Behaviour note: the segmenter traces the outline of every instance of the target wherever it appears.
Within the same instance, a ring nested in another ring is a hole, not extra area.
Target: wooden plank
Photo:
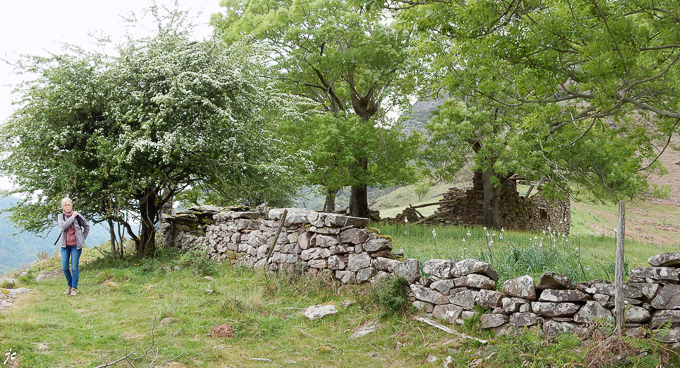
[[[451,200],[441,201],[429,203],[413,206],[414,205],[409,205],[410,208],[415,208],[413,209],[419,208],[432,206],[441,204],[455,202],[459,200],[455,199],[453,200]]]
[[[277,243],[279,236],[285,221],[287,214],[287,209],[284,209],[284,211],[281,218],[279,227],[278,228],[272,244],[268,251],[265,263],[269,263],[269,260]]]
[[[436,215],[438,214],[435,214],[431,215],[415,223],[418,224],[419,224],[425,221],[431,220],[432,219],[438,216]]]
[[[625,205],[622,199],[619,203],[619,219],[617,231],[616,263],[615,266],[615,316],[616,324],[615,333],[618,335],[622,335],[624,331],[624,305],[625,297],[623,291],[624,256],[625,223]]]

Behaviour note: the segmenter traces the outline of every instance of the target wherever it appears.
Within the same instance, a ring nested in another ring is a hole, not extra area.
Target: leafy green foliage
[[[412,304],[408,301],[407,292],[408,283],[406,279],[400,276],[389,278],[384,278],[372,288],[372,294],[378,305],[382,307],[383,311],[382,317],[390,317],[394,315],[402,315],[410,310]]]
[[[656,184],[653,184],[650,196],[653,198],[662,199],[670,199],[670,194],[672,190],[672,188],[667,184],[660,186]]]
[[[419,176],[414,163],[421,140],[419,134],[413,134],[407,137],[396,128],[377,128],[363,121],[355,114],[338,113],[337,115],[332,114],[316,115],[311,119],[294,122],[281,122],[279,129],[283,137],[290,145],[291,154],[298,154],[304,159],[299,162],[299,170],[303,172],[307,182],[318,187],[321,194],[335,193],[342,188],[347,186],[364,185],[385,187],[409,183]],[[369,157],[369,163],[365,169],[356,167],[357,160],[363,157]]]
[[[541,329],[524,329],[512,334],[505,336],[499,336],[497,343],[488,350],[496,353],[492,360],[507,366],[529,366],[536,367],[575,366],[582,362],[584,358],[583,342],[576,335],[570,334],[564,334],[560,335],[551,342],[543,337]]]
[[[0,130],[0,148],[4,153],[0,168],[2,174],[14,178],[16,189],[10,193],[22,193],[23,202],[13,208],[11,219],[25,229],[37,232],[51,226],[61,198],[68,194],[84,216],[97,222],[109,219],[119,222],[138,221],[142,228],[138,249],[139,256],[150,255],[155,249],[154,234],[160,206],[189,187],[207,190],[251,180],[276,169],[274,176],[283,177],[285,157],[278,141],[271,133],[271,117],[293,118],[297,105],[295,97],[278,93],[269,82],[262,78],[263,61],[256,51],[243,45],[234,45],[229,48],[214,40],[199,42],[191,40],[184,23],[185,13],[173,12],[163,15],[154,7],[159,32],[151,37],[128,40],[117,48],[118,55],[113,58],[98,52],[87,52],[75,47],[68,47],[63,54],[48,58],[34,57],[30,71],[38,75],[35,80],[27,82],[20,91],[24,103]],[[228,191],[224,202],[242,199],[236,191]]]
[[[676,362],[680,360],[680,356],[674,351],[668,348],[663,341],[666,336],[668,336],[672,329],[672,325],[670,322],[665,324],[658,329],[654,331],[644,328],[640,328],[640,331],[643,336],[636,335],[628,336],[622,336],[621,339],[632,349],[637,353],[626,357],[627,362],[635,367],[652,367],[665,366],[672,360]]]
[[[415,136],[406,143],[399,143],[400,134],[388,128],[393,128],[385,115],[391,105],[406,105],[406,94],[415,87],[411,72],[415,66],[409,54],[410,31],[399,31],[391,27],[381,12],[365,11],[345,0],[322,1],[290,0],[273,3],[265,0],[233,1],[229,0],[221,3],[226,13],[213,15],[212,23],[228,43],[247,41],[271,47],[270,62],[273,77],[280,80],[289,93],[306,97],[314,102],[314,113],[325,115],[289,125],[281,132],[291,144],[290,150],[306,153],[307,162],[300,163],[300,168],[311,184],[322,186],[321,191],[332,200],[339,188],[348,185],[361,190],[353,190],[349,208],[353,215],[366,217],[368,213],[366,185],[406,183],[414,179],[409,163],[414,157],[413,145],[418,140]]]
[[[485,314],[489,313],[490,311],[483,308],[475,304],[472,311],[474,312],[473,316],[464,320],[463,329],[467,332],[473,332],[478,333],[487,332],[489,331],[482,331],[481,326],[481,317]]]
[[[16,286],[14,281],[12,280],[6,279],[2,279],[0,282],[0,288],[5,289],[12,289]]]
[[[441,166],[437,174],[450,174],[471,158],[475,170],[492,173],[495,187],[511,174],[516,173],[530,180],[548,179],[547,192],[553,192],[558,187],[574,195],[583,194],[600,201],[610,201],[633,197],[647,190],[647,174],[662,170],[655,158],[678,129],[680,116],[678,84],[678,24],[669,24],[666,15],[677,11],[677,4],[671,1],[662,1],[651,6],[646,0],[632,0],[614,4],[603,1],[582,2],[577,6],[569,1],[507,3],[483,0],[459,2],[427,2],[406,5],[397,17],[401,27],[420,31],[415,41],[420,55],[431,70],[433,90],[448,90],[452,97],[430,124],[431,139],[429,154],[433,162]],[[407,2],[395,1],[381,3],[390,6]],[[485,198],[494,196],[485,189]]]
[[[181,254],[176,264],[181,267],[186,267],[192,269],[192,270],[196,276],[208,276],[213,275],[217,273],[217,266],[215,261],[208,259],[205,252],[197,251],[191,251]]]

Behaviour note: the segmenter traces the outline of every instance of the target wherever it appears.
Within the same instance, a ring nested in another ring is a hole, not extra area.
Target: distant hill
[[[413,105],[411,112],[402,114],[402,118],[409,118],[403,122],[403,131],[409,134],[413,131],[417,131],[421,133],[425,132],[425,125],[429,120],[433,112],[445,101],[447,97],[443,97],[437,99],[418,101]]]
[[[21,232],[10,223],[6,215],[0,217],[0,274],[19,268],[23,265],[29,264],[37,259],[37,254],[42,251],[46,251],[51,255],[58,250],[58,246],[53,245],[59,234],[56,225],[52,231],[42,234],[43,236],[25,232]],[[92,227],[86,243],[90,247],[98,245],[109,240],[109,232],[103,225],[99,224]],[[0,210],[4,210],[13,206],[19,200],[13,197],[0,198]]]

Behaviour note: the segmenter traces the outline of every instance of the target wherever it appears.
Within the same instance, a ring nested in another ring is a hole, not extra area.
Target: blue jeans
[[[77,246],[67,246],[61,248],[62,268],[67,281],[69,287],[77,288],[79,276],[79,259],[82,252],[82,248],[77,250]],[[71,268],[69,268],[69,256],[71,259]]]

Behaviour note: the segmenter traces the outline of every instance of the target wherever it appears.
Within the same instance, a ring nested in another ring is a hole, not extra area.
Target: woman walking
[[[82,248],[89,232],[89,225],[85,219],[77,212],[73,210],[73,203],[70,198],[66,197],[60,201],[64,212],[58,215],[58,221],[61,231],[61,250],[62,268],[68,284],[68,288],[63,294],[77,296],[77,291],[79,275],[79,259],[82,252]],[[71,261],[71,266],[69,269],[69,257]]]

